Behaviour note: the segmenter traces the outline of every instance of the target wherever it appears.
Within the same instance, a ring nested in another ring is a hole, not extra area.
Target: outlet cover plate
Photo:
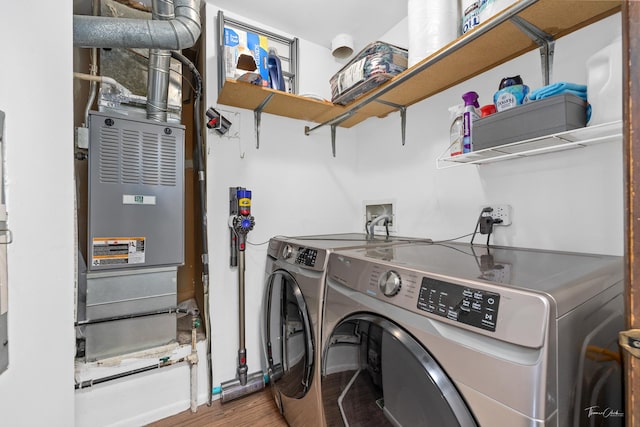
[[[483,216],[491,216],[494,220],[499,219],[503,222],[494,224],[496,226],[507,226],[511,225],[512,221],[512,209],[510,205],[504,204],[491,204],[487,206],[489,206],[494,210],[491,212],[483,213]]]

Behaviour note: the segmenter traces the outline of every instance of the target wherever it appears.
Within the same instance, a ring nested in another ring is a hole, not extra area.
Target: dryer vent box
[[[114,113],[91,112],[89,119],[90,136],[89,141],[89,186],[87,259],[88,269],[92,271],[155,266],[181,265],[184,261],[184,126],[172,123],[157,122],[144,119],[134,119]]]

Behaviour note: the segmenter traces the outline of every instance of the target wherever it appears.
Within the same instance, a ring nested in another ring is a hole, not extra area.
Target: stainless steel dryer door
[[[268,276],[265,298],[265,313],[264,342],[267,359],[270,382],[285,396],[293,398],[301,398],[306,394],[311,384],[314,360],[314,348],[313,333],[306,303],[299,287],[293,276],[285,270],[277,270]]]
[[[466,404],[452,382],[429,352],[406,331],[395,323],[382,317],[366,313],[356,313],[342,320],[334,329],[324,350],[322,365],[322,393],[327,424],[333,426],[373,425],[377,426],[476,427],[476,423]]]

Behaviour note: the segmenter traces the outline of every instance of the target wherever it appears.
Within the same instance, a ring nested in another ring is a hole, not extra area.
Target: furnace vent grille
[[[178,169],[177,146],[178,142],[175,136],[142,131],[133,129],[121,129],[111,126],[105,126],[100,129],[99,158],[100,156],[99,175],[101,183],[126,184],[139,184],[159,186],[175,186],[177,182]]]

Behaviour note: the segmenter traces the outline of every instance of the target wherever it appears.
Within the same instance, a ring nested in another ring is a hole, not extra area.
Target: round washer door
[[[269,379],[283,395],[293,398],[301,398],[306,394],[311,384],[314,359],[314,352],[313,335],[306,303],[298,285],[292,275],[284,270],[277,270],[268,276],[265,296],[264,343],[268,366]]]
[[[327,423],[331,425],[421,426],[428,427],[476,427],[477,425],[466,404],[452,382],[426,349],[406,331],[388,319],[366,313],[350,315],[339,323],[334,329],[323,354],[322,371],[322,392]]]

